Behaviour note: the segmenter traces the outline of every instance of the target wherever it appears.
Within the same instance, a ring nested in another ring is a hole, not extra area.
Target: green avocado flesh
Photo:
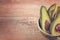
[[[51,34],[54,35],[60,35],[60,12],[57,17],[52,23],[50,29]]]
[[[52,22],[56,17],[57,15],[57,8],[56,4],[53,4],[53,5],[49,7],[48,12],[49,16]]]
[[[48,31],[50,26],[49,27],[50,23],[50,19],[48,15],[47,10],[45,6],[42,6],[40,10],[40,22],[42,30],[46,32]]]

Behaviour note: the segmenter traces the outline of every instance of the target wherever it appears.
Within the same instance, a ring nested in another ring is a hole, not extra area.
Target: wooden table
[[[41,5],[39,4],[41,4],[44,5],[42,0],[41,1],[37,1],[31,0],[32,1],[24,0],[26,1],[21,0],[15,1],[14,0],[10,1],[4,0],[6,1],[1,1],[0,6],[0,40],[49,40],[47,38],[42,35],[38,29],[38,21],[40,13],[39,15],[40,11],[40,9]],[[49,5],[47,3],[44,4]],[[40,3],[41,2],[43,3]],[[50,3],[49,2],[49,4],[50,4]],[[52,3],[51,2],[51,4],[52,4]],[[46,7],[47,7],[47,6],[46,5]]]

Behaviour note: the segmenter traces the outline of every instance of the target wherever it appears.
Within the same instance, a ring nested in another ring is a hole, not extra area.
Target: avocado
[[[60,40],[60,36],[59,38],[58,36],[56,40]]]
[[[42,30],[41,23],[41,19],[38,20],[39,26]]]
[[[41,6],[40,13],[40,22],[42,30],[46,32],[49,30],[50,24],[50,19],[48,15],[47,10],[45,6]]]
[[[58,13],[57,17],[51,24],[50,31],[52,35],[60,35],[60,13]]]
[[[58,6],[57,13],[60,13],[60,6]]]
[[[58,5],[54,4],[53,5],[49,7],[48,12],[49,16],[51,20],[51,22],[56,18],[57,14],[57,6]]]

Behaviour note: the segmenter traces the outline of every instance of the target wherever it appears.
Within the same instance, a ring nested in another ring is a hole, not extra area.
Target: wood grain
[[[45,37],[40,33],[40,31],[38,30],[38,25],[37,23],[39,18],[40,9],[41,5],[45,5],[47,8],[49,5],[53,4],[55,2],[59,5],[59,2],[58,2],[59,0],[58,1],[57,0],[55,1],[53,0],[52,2],[53,2],[52,4],[49,0],[46,1],[46,2],[44,2],[45,0],[43,1],[43,0],[10,0],[10,1],[9,0],[0,0],[0,40],[49,40],[48,38]],[[58,3],[57,2],[58,2]]]

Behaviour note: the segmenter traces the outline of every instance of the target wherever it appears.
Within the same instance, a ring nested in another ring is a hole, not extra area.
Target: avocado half
[[[50,29],[51,34],[54,35],[60,35],[60,12],[57,16],[57,17],[52,23]]]
[[[57,6],[58,5],[54,4],[53,5],[49,7],[48,12],[49,16],[51,20],[51,22],[56,18],[57,14]]]
[[[48,15],[47,10],[45,6],[41,6],[40,13],[40,22],[42,30],[46,32],[49,30],[50,24],[50,19]]]

